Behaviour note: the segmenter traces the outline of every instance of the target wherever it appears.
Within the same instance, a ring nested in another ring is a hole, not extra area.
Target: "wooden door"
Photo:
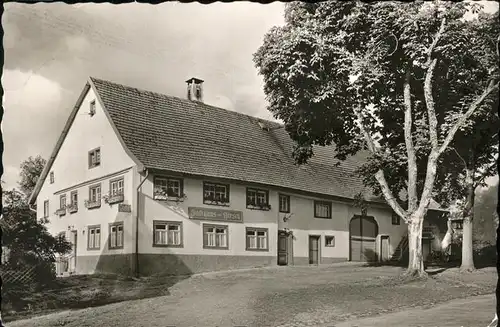
[[[319,242],[320,236],[310,235],[309,238],[309,263],[312,264],[318,264],[319,262]]]
[[[278,234],[278,265],[288,265],[288,238],[289,238],[287,233],[283,231],[279,231]]]
[[[372,262],[377,260],[376,243],[376,238],[378,234],[378,225],[373,217],[365,216],[355,216],[351,219],[350,226],[350,261]]]
[[[381,247],[380,251],[381,255],[381,260],[384,261],[388,261],[390,258],[390,243],[388,234],[383,236],[381,236]]]

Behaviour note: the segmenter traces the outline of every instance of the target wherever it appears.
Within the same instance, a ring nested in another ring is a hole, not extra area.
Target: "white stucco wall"
[[[134,177],[133,173],[134,161],[127,155],[91,88],[84,99],[50,170],[54,173],[54,183],[50,184],[50,172],[47,176],[37,198],[37,217],[42,218],[44,214],[44,201],[49,199],[49,222],[47,226],[49,231],[54,234],[64,231],[77,230],[77,255],[81,256],[113,253],[113,254],[133,252],[133,242],[125,242],[124,249],[116,250],[108,250],[107,240],[110,222],[124,221],[124,229],[125,239],[130,238],[133,231],[132,224],[132,213],[118,213],[118,204],[112,205],[106,204],[103,200],[100,208],[90,209],[85,208],[84,201],[89,198],[89,186],[100,183],[102,196],[110,191],[109,179],[124,176],[124,204],[133,204],[134,186]],[[68,205],[70,201],[70,195],[73,190],[78,190],[78,212],[72,214],[68,212],[60,217],[54,214],[59,207],[59,199],[61,194],[66,194]],[[99,250],[87,250],[87,229],[88,225],[101,225],[101,245]],[[100,166],[89,169],[88,162],[88,152],[93,149],[100,147],[101,157]],[[92,117],[88,114],[91,100],[96,100],[96,113]]]

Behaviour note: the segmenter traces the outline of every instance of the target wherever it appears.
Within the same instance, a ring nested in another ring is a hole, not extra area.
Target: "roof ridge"
[[[259,121],[269,123],[280,126],[280,127],[284,127],[284,124],[277,122],[243,113],[236,111],[223,108],[208,104],[203,102],[199,102],[193,101],[180,97],[158,92],[123,84],[116,82],[90,76],[89,77],[93,82],[96,81],[107,83],[122,87],[128,89],[132,89],[141,92],[145,92],[164,97],[171,98],[187,103],[211,108],[219,110],[223,110],[231,113],[249,118],[255,119]]]

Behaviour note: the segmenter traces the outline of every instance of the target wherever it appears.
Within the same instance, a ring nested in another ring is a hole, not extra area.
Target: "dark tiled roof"
[[[339,166],[335,166],[333,147],[316,147],[314,156],[308,164],[300,166],[295,165],[291,155],[293,142],[283,128],[273,129],[282,126],[278,123],[260,119],[239,113],[184,99],[137,89],[98,79],[91,78],[104,105],[129,150],[148,168],[167,170],[191,174],[233,179],[346,198],[351,198],[364,188],[360,178],[353,175],[354,170],[366,156],[361,154],[344,162]],[[267,131],[258,126],[259,120],[272,129]]]

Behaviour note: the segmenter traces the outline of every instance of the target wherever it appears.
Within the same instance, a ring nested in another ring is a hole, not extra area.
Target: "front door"
[[[287,233],[283,231],[279,231],[278,234],[278,265],[288,265],[288,240],[289,238]]]
[[[310,235],[309,238],[309,264],[318,264],[319,262],[319,238],[321,237],[314,235]]]
[[[380,251],[381,255],[381,261],[388,261],[390,258],[390,254],[389,250],[390,244],[389,237],[388,235],[384,235],[382,236],[381,237],[381,247]]]
[[[70,272],[75,272],[76,268],[77,258],[77,231],[72,231],[71,235],[72,235],[71,241],[72,245],[72,250],[70,260]]]
[[[377,257],[375,243],[376,245],[376,238],[378,234],[378,225],[374,218],[369,216],[355,216],[351,219],[350,226],[350,261],[356,261],[367,262],[376,261]]]

